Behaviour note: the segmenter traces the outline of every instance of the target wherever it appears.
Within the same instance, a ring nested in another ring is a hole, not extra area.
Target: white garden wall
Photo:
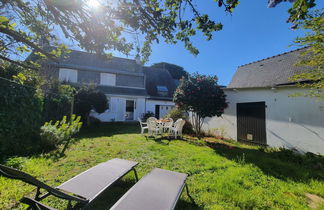
[[[270,146],[278,147],[295,148],[301,151],[307,151],[324,154],[324,102],[305,97],[289,97],[289,95],[303,90],[296,88],[286,88],[266,89],[247,89],[225,90],[227,97],[227,101],[230,103],[222,117],[207,118],[202,128],[206,131],[216,132],[223,135],[228,138],[235,139],[237,138],[236,109],[236,103],[253,102],[258,102],[265,101],[266,105],[266,122],[267,144]]]

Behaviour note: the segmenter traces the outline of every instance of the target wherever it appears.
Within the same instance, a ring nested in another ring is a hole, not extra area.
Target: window
[[[116,84],[116,76],[115,74],[105,73],[100,73],[100,85],[102,85],[115,86]]]
[[[163,96],[168,96],[168,88],[165,86],[157,86],[157,91],[158,95]]]
[[[77,81],[77,70],[70,69],[60,68],[59,71],[59,80],[62,81],[66,81],[76,83]]]

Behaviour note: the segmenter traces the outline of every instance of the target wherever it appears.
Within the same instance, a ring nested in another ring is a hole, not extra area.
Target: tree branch
[[[146,18],[150,23],[152,26],[153,27],[160,32],[160,30],[157,25],[153,18],[152,17],[148,15],[144,9],[142,7],[138,0],[134,0],[135,4],[139,7],[138,8],[141,12]]]
[[[38,70],[40,69],[30,66],[29,66],[20,62],[12,60],[4,56],[0,55],[0,59],[4,60],[16,65],[20,66],[24,68],[27,68],[35,70],[39,71]]]
[[[43,54],[51,60],[56,62],[58,60],[55,57],[44,50],[42,49],[34,43],[30,41],[26,38],[22,36],[17,32],[4,27],[0,27],[0,33],[2,33],[12,37],[13,38],[18,42],[21,42],[26,44],[37,51]]]

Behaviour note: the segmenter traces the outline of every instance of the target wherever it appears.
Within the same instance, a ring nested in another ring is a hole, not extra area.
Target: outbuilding
[[[303,48],[278,55],[251,63],[239,67],[228,86],[224,90],[226,94],[229,105],[222,116],[205,119],[203,127],[205,131],[210,132],[239,141],[260,145],[266,145],[276,147],[282,147],[294,149],[304,152],[310,152],[324,154],[324,101],[316,99],[302,96],[294,96],[309,90],[300,88],[293,82],[289,78],[306,70],[295,65],[300,58],[300,52],[305,49]],[[312,82],[310,81],[300,81],[303,82]]]

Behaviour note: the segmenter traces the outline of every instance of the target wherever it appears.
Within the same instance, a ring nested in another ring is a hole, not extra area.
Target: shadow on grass
[[[297,154],[290,150],[285,149],[273,150],[275,149],[270,150],[259,148],[261,149],[255,149],[243,148],[235,146],[231,146],[224,144],[207,142],[206,144],[215,151],[216,154],[223,156],[230,160],[237,162],[241,164],[252,164],[256,166],[261,169],[264,173],[275,177],[284,180],[291,180],[301,182],[307,182],[312,179],[316,179],[322,181],[324,180],[324,157],[310,153],[306,153],[305,155]]]
[[[104,210],[109,209],[127,192],[135,183],[135,181],[131,180],[118,180],[114,185],[104,192],[94,201],[93,201],[91,205],[84,209],[88,210],[93,209],[100,210]],[[177,205],[175,209],[202,209],[202,208],[191,202],[189,202],[185,200],[180,199],[177,204]]]
[[[140,127],[138,123],[136,122],[111,122],[107,123],[102,123],[90,126],[82,129],[80,133],[75,137],[78,138],[90,138],[103,137],[107,137],[119,134],[139,134],[140,132]]]
[[[164,145],[169,145],[169,144],[172,139],[170,137],[166,136],[160,136],[156,137],[145,135],[146,140],[149,141],[147,140],[152,140],[159,144]]]
[[[108,123],[102,123],[83,128],[82,127],[81,132],[76,135],[69,143],[65,149],[71,146],[76,142],[83,138],[109,137],[114,135],[123,134],[140,134],[140,125],[136,122],[110,122]],[[41,155],[47,158],[50,158],[56,161],[65,156],[63,151],[62,153],[62,148],[58,149],[54,148],[51,150],[41,151],[37,151],[23,155],[17,157],[26,157],[25,158],[36,156],[37,157]],[[4,164],[10,159],[18,156],[16,155],[4,155],[0,153],[0,164]]]
[[[126,192],[135,184],[135,180],[125,180],[121,179],[123,180],[119,180],[104,192],[86,208],[84,209],[91,210],[89,209],[103,210],[110,209]]]

